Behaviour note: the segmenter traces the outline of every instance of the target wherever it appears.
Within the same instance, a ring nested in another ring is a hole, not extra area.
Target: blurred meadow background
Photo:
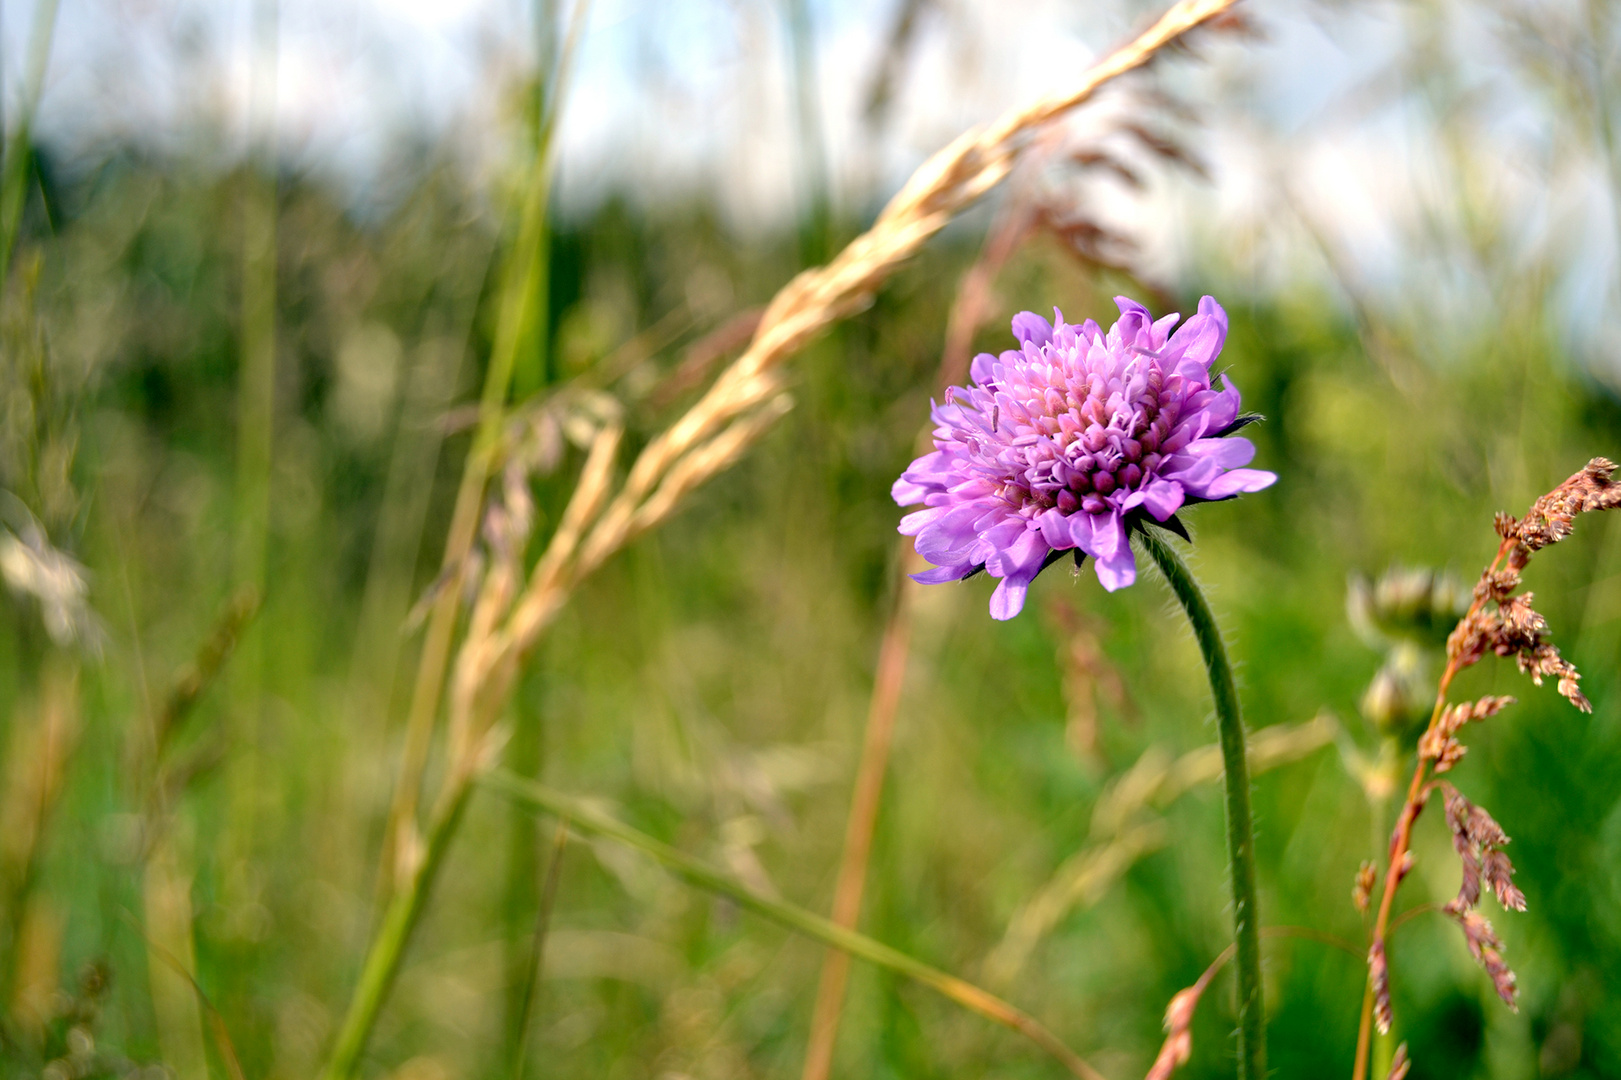
[[[694,0],[380,2],[39,0],[0,17],[0,257],[0,1017],[0,1069],[6,1077],[309,1078],[331,1053],[392,885],[382,866],[424,637],[481,417],[530,425],[533,474],[516,482],[535,522],[517,557],[533,561],[559,520],[596,431],[623,422],[622,463],[685,411],[748,337],[775,290],[855,237],[927,154],[1021,101],[1072,85],[1090,63],[1158,14],[1138,0]],[[939,375],[1006,344],[1018,310],[1112,320],[1117,292],[1186,314],[1212,293],[1233,318],[1223,364],[1265,422],[1249,429],[1275,488],[1191,513],[1193,563],[1223,621],[1252,732],[1263,923],[1311,928],[1351,944],[1269,937],[1265,970],[1274,1076],[1348,1075],[1364,983],[1365,924],[1350,900],[1358,863],[1380,855],[1457,601],[1495,550],[1492,513],[1522,509],[1594,455],[1621,457],[1621,12],[1607,0],[1244,0],[1237,20],[1204,29],[1041,134],[1008,179],[785,368],[794,407],[740,458],[585,580],[521,668],[499,718],[501,761],[799,908],[829,912],[870,712],[894,719],[858,926],[865,934],[1014,1001],[1112,1079],[1143,1074],[1159,1049],[1163,1008],[1230,940],[1219,777],[1208,689],[1192,637],[1157,577],[1112,595],[1059,566],[1041,577],[1017,620],[989,620],[989,581],[906,589],[890,484],[912,458]],[[739,1080],[802,1075],[825,947],[682,880],[646,854],[477,790],[358,1065],[364,1076]],[[1591,717],[1490,660],[1463,677],[1461,694],[1514,693],[1522,704],[1479,728],[1453,779],[1503,823],[1530,910],[1492,915],[1522,989],[1512,1014],[1439,914],[1403,923],[1391,959],[1398,1031],[1419,1078],[1621,1077],[1621,523],[1597,514],[1528,575],[1561,649],[1585,674]],[[855,961],[832,1054],[835,1077],[1054,1077],[1064,1070],[1034,1045],[887,969]],[[1447,900],[1458,875],[1437,813],[1421,821],[1403,907]],[[1197,1014],[1188,1078],[1233,1075],[1231,975]],[[427,791],[447,782],[444,732],[427,745]]]

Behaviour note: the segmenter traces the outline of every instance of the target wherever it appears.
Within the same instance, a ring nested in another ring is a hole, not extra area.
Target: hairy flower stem
[[[1206,666],[1214,700],[1224,772],[1228,851],[1234,910],[1239,1016],[1239,1075],[1242,1080],[1262,1080],[1265,1076],[1265,1023],[1262,991],[1255,859],[1245,733],[1231,669],[1215,618],[1187,564],[1162,536],[1148,529],[1137,532],[1142,547],[1159,567],[1188,616]]]
[[[455,785],[435,817],[420,864],[405,887],[395,892],[373,937],[358,984],[353,995],[329,1061],[323,1073],[324,1080],[347,1080],[354,1076],[371,1033],[403,960],[405,949],[421,915],[465,808],[473,786],[466,778],[450,781]]]

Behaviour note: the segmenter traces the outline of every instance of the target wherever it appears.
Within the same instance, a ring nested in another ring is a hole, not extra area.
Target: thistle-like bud
[[[1470,595],[1451,574],[1426,568],[1391,567],[1375,583],[1357,574],[1350,580],[1347,593],[1347,614],[1354,629],[1369,647],[1384,649],[1402,642],[1434,647],[1444,644],[1448,630],[1469,607]]]
[[[1408,641],[1396,645],[1391,649],[1385,665],[1377,672],[1359,703],[1361,713],[1377,730],[1386,735],[1411,735],[1426,719],[1429,709],[1427,698],[1431,692],[1425,658],[1421,649]]]

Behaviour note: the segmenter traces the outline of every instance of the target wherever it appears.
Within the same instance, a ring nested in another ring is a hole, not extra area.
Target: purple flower
[[[1240,416],[1240,393],[1224,375],[1224,389],[1214,389],[1210,368],[1223,347],[1228,325],[1225,311],[1207,295],[1194,315],[1173,334],[1177,313],[1154,322],[1145,307],[1125,297],[1115,298],[1122,315],[1106,334],[1092,321],[1068,326],[1055,308],[1056,326],[1028,311],[1013,317],[1012,331],[1022,348],[974,358],[970,388],[949,387],[943,404],[933,406],[935,452],[916,459],[891,489],[897,504],[926,507],[903,517],[899,530],[935,568],[913,576],[922,584],[958,580],[983,570],[1001,580],[989,603],[992,617],[1006,620],[1020,613],[1030,582],[1066,550],[1094,557],[1099,581],[1110,591],[1132,584],[1137,572],[1127,533],[1147,515],[1182,533],[1174,514],[1187,502],[1222,500],[1272,485],[1275,473],[1246,468],[1256,451],[1249,439],[1230,435],[1254,417]]]

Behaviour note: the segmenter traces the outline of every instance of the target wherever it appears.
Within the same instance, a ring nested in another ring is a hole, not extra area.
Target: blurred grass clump
[[[326,1059],[379,913],[378,867],[421,634],[420,599],[431,595],[495,337],[508,223],[449,157],[417,157],[387,212],[361,215],[320,180],[117,149],[67,167],[40,146],[0,314],[0,539],[9,592],[0,614],[0,1068],[7,1077],[310,1077]],[[823,912],[832,894],[878,649],[901,571],[889,485],[912,456],[962,277],[981,256],[968,229],[949,233],[795,364],[795,409],[748,456],[588,581],[520,676],[506,761],[718,866],[756,890]],[[1194,512],[1196,567],[1219,599],[1252,727],[1283,740],[1255,780],[1264,920],[1365,940],[1350,893],[1359,863],[1384,851],[1396,745],[1363,716],[1380,673],[1423,666],[1347,618],[1347,595],[1397,565],[1471,581],[1495,548],[1492,511],[1517,511],[1595,454],[1621,454],[1621,398],[1549,332],[1549,290],[1484,313],[1475,332],[1434,340],[1419,317],[1378,313],[1313,280],[1264,289],[1213,253],[1166,301],[1185,312],[1207,291],[1233,316],[1224,362],[1265,422],[1246,431],[1280,482],[1262,496]],[[1013,623],[984,618],[985,581],[922,590],[869,872],[863,932],[1015,1000],[1111,1077],[1141,1073],[1158,1048],[1162,1005],[1194,980],[1228,940],[1219,791],[1201,750],[1214,740],[1198,653],[1154,582],[1113,595],[1054,570]],[[365,1070],[413,1080],[528,1073],[618,1079],[797,1075],[823,950],[682,882],[641,854],[582,834],[554,851],[552,823],[478,795],[373,1041]],[[1464,676],[1460,693],[1516,693],[1522,706],[1478,731],[1457,777],[1508,829],[1529,912],[1497,919],[1523,992],[1519,1014],[1504,1011],[1450,926],[1422,917],[1402,927],[1394,975],[1397,1014],[1419,1077],[1621,1076],[1621,525],[1598,516],[1530,576],[1562,650],[1585,672],[1592,718],[1488,663]],[[635,450],[692,402],[751,327],[749,314],[800,268],[803,230],[741,234],[704,200],[648,206],[611,197],[549,222],[539,312],[517,387],[536,401],[580,386],[616,396]],[[890,973],[856,965],[834,1065],[837,1076],[1048,1076],[1057,1068],[1034,1047]],[[1271,1061],[1277,1076],[1318,1076],[1349,1066],[1365,964],[1312,940],[1268,942]],[[262,572],[243,567],[244,206],[267,190],[274,201],[274,357]],[[1060,229],[1035,228],[1002,263],[976,347],[1001,349],[1015,309],[1105,318],[1110,296],[1145,284]],[[1196,1020],[1190,1078],[1231,1074],[1231,994],[1216,994]],[[1409,903],[1449,897],[1458,873],[1442,828],[1421,828]],[[541,534],[557,523],[569,491],[568,470],[535,482]],[[540,986],[523,989],[541,904],[550,911]],[[1512,285],[1539,279],[1486,250],[1483,267]]]

